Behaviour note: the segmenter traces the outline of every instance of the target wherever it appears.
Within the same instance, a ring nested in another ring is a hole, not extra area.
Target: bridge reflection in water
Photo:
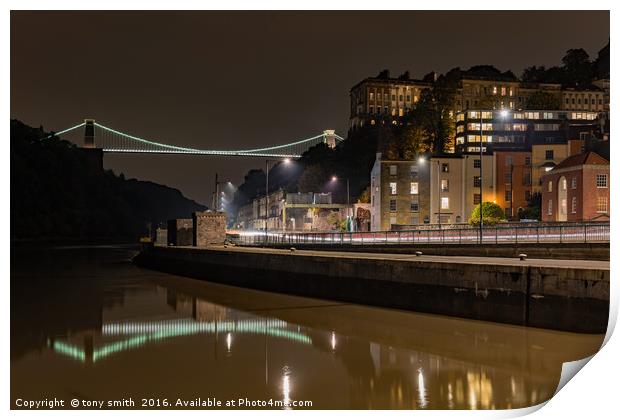
[[[11,395],[29,398],[71,398],[76,395],[94,399],[137,398],[162,398],[275,399],[279,401],[312,400],[314,408],[465,408],[516,408],[537,404],[551,397],[558,384],[562,362],[586,357],[599,349],[603,336],[573,334],[396,311],[248,290],[156,273],[133,266],[123,252],[102,250],[84,253],[59,250],[36,266],[12,261]]]

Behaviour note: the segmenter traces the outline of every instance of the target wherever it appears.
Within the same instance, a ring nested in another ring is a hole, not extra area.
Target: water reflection
[[[39,265],[24,264],[19,259],[12,261],[11,298],[11,392],[13,398],[83,397],[95,399],[132,398],[241,398],[282,401],[311,400],[314,408],[389,408],[422,409],[445,408],[466,409],[515,408],[536,404],[549,398],[557,386],[562,362],[587,357],[598,349],[604,336],[580,335],[386,310],[248,290],[186,279],[140,269],[127,262],[128,252],[78,252],[56,251]]]

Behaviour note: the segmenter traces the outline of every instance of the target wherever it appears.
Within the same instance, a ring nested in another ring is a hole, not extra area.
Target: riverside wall
[[[133,261],[140,266],[170,273],[232,285],[276,292],[415,311],[535,327],[586,333],[602,333],[606,331],[609,311],[609,264],[601,261],[541,260],[520,260],[513,258],[487,258],[424,256],[418,257],[408,255],[289,250],[230,247],[195,248],[191,247],[151,247],[143,250]]]

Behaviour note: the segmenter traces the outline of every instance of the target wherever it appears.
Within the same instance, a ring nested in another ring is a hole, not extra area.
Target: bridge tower
[[[328,147],[333,149],[336,145],[335,130],[324,130],[323,133],[324,141],[327,145]]]
[[[85,119],[84,143],[84,148],[95,148],[95,119]]]

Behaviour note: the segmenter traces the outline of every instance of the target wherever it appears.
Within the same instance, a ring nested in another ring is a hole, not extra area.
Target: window
[[[548,200],[547,213],[547,215],[552,215],[553,200]]]
[[[481,163],[480,159],[474,159],[474,168],[479,168],[481,167]]]
[[[395,199],[391,199],[389,203],[389,211],[394,212],[396,211],[396,201]]]
[[[567,182],[566,178],[563,177],[561,180],[560,186],[561,190],[566,190],[567,188]]]
[[[579,135],[580,140],[584,141],[589,139],[589,133],[587,132],[580,132]]]
[[[480,187],[481,185],[480,179],[481,180],[480,176],[474,176],[473,179],[473,186],[476,187]]]
[[[571,213],[576,213],[577,211],[577,197],[573,197],[571,201]]]
[[[512,183],[512,176],[511,172],[507,172],[504,174],[505,182],[505,183],[510,184]]]
[[[553,183],[552,181],[548,181],[548,192],[552,192],[553,190]]]
[[[441,200],[441,208],[442,210],[446,210],[449,209],[449,197],[442,197]]]
[[[397,223],[397,219],[395,215],[391,216],[390,217],[390,225],[396,225]]]
[[[407,95],[406,97],[406,101],[409,102],[411,101],[411,99],[410,95]]]
[[[505,201],[512,201],[512,190],[506,190],[505,193]]]
[[[414,212],[418,212],[419,210],[419,203],[416,201],[412,201],[411,204],[411,211]]]
[[[480,194],[474,194],[473,197],[473,204],[476,205],[480,204]]]
[[[546,150],[545,153],[545,159],[548,160],[553,160],[554,158],[554,150]]]
[[[397,183],[395,182],[390,182],[389,184],[390,190],[390,194],[392,195],[396,195],[397,193]]]
[[[394,101],[396,101],[396,95],[392,94],[391,96],[391,100]]]
[[[513,163],[513,157],[509,155],[505,157],[505,165],[507,166],[511,166]]]
[[[411,178],[416,178],[418,175],[418,166],[416,165],[411,165],[410,168],[410,174]]]
[[[597,203],[596,212],[599,213],[607,213],[607,197],[598,197],[597,199]]]
[[[497,94],[497,86],[493,86],[492,90],[493,94]]]
[[[539,113],[537,112],[525,112],[524,115],[525,115],[525,119],[539,119],[540,117]]]
[[[553,119],[555,118],[554,113],[550,112],[544,112],[543,115],[543,119]]]
[[[373,114],[374,110],[373,106],[370,106],[369,109],[369,113],[372,114]]]
[[[419,216],[413,216],[411,219],[411,224],[415,226],[415,225],[419,225]]]
[[[370,92],[370,100],[374,100],[374,92]]]
[[[411,182],[410,185],[410,194],[418,194],[418,182]]]
[[[403,102],[403,95],[399,95],[399,101],[402,102]]]
[[[449,172],[449,164],[447,163],[442,163],[441,166],[441,172],[443,172],[445,173]]]
[[[502,96],[506,96],[506,87],[502,86],[501,89],[501,94]]]
[[[390,165],[389,170],[390,175],[397,175],[397,166],[395,165]]]
[[[577,178],[575,177],[573,177],[571,181],[571,187],[572,189],[576,189],[577,187]]]
[[[527,186],[531,185],[531,173],[527,172],[523,174],[522,185]]]
[[[607,188],[608,184],[607,183],[607,174],[597,174],[596,177],[596,184],[597,188]]]
[[[441,182],[441,191],[444,192],[448,192],[449,190],[449,184],[447,179],[442,179]]]
[[[530,156],[526,156],[525,159],[525,165],[529,165],[527,166],[531,165],[531,158]]]

